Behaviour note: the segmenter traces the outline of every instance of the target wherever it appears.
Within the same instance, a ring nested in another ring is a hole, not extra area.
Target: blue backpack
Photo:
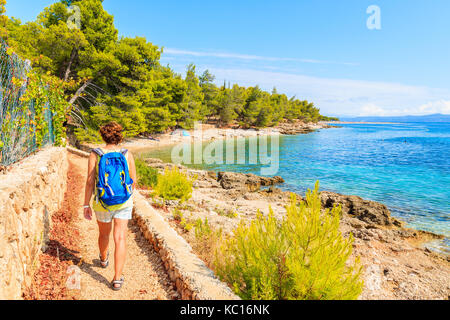
[[[112,206],[122,204],[129,200],[132,194],[133,190],[132,191],[133,180],[130,178],[128,164],[125,156],[128,151],[124,149],[119,152],[104,153],[101,149],[96,149],[92,151],[101,157],[98,164],[97,193],[96,197],[103,207]]]

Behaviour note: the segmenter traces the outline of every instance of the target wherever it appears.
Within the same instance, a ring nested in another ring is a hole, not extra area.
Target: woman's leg
[[[98,221],[97,221],[99,228],[99,234],[98,243],[100,252],[101,260],[104,261],[107,259],[108,248],[110,235],[112,227],[112,223],[106,223]]]
[[[118,219],[114,219],[114,230],[115,254],[115,275],[114,280],[120,280],[125,262],[126,256],[126,238],[127,232],[128,220]]]

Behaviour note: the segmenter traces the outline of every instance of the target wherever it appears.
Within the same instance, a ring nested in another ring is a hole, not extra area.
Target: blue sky
[[[253,0],[204,1],[104,0],[104,6],[115,18],[116,26],[122,36],[144,36],[151,42],[164,48],[162,63],[169,64],[176,72],[183,73],[190,62],[196,64],[199,73],[208,68],[216,77],[216,82],[221,85],[224,80],[243,85],[260,85],[263,89],[270,90],[275,87],[281,92],[314,102],[326,115],[390,115],[444,113],[450,114],[450,0],[421,1],[415,0],[348,0],[344,1],[326,0],[257,1]],[[33,21],[42,8],[56,1],[46,0],[8,0],[7,15],[19,18],[23,21]],[[365,12],[370,5],[378,5],[381,13],[381,30],[368,30],[366,22],[370,15]]]

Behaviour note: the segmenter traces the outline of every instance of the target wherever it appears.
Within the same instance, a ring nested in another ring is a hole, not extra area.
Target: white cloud
[[[447,101],[443,100],[438,100],[440,101],[436,101],[430,102],[419,107],[417,111],[417,114],[431,114],[435,113],[450,114],[450,100]]]
[[[384,116],[419,115],[438,114],[436,113],[446,114],[450,114],[450,101],[440,100],[438,101],[432,101],[425,104],[414,107],[408,107],[397,109],[395,108],[391,109],[387,108],[383,108],[374,104],[362,105],[361,112],[357,115],[362,116]]]
[[[275,87],[281,92],[314,102],[321,109],[323,114],[352,116],[367,115],[414,115],[436,113],[450,113],[450,90],[446,89],[431,88],[423,86],[414,86],[395,83],[325,78],[315,77],[286,73],[245,69],[230,69],[207,67],[211,72],[216,75],[217,83],[221,84],[224,80],[247,86],[258,85],[267,91]]]
[[[281,57],[271,57],[252,55],[234,53],[216,52],[207,52],[195,51],[183,50],[171,48],[164,48],[164,54],[180,56],[208,57],[216,58],[233,59],[243,60],[266,61],[285,61],[306,63],[319,64],[336,64],[352,66],[357,65],[356,63],[346,62],[338,62],[310,59],[287,58]]]
[[[385,116],[388,114],[387,110],[384,109],[374,104],[365,104],[367,105],[363,105],[359,114],[357,115],[362,116]]]
[[[208,68],[215,76],[217,84],[221,85],[225,81],[245,86],[251,86],[258,85],[262,88],[269,91],[275,86],[280,92],[313,102],[320,108],[323,114],[343,116],[383,116],[406,115],[421,115],[435,113],[450,114],[450,90],[420,86],[407,85],[396,83],[316,77],[302,75],[302,71],[292,62],[301,62],[316,64],[334,63],[336,62],[305,59],[282,58],[219,52],[210,52],[192,51],[166,48],[164,58],[176,62],[170,65],[178,72],[185,73],[185,65],[180,62],[187,61],[195,57],[203,62],[197,64],[199,73]],[[335,63],[342,65],[355,65],[351,63]],[[283,61],[290,62],[289,64],[282,64]]]

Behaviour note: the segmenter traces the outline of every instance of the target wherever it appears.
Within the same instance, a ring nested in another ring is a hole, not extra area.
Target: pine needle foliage
[[[153,188],[156,186],[158,179],[158,170],[147,165],[147,164],[143,159],[137,158],[135,160],[135,164],[139,187],[144,188]]]
[[[166,168],[164,174],[158,176],[158,180],[155,189],[156,194],[160,197],[166,200],[180,200],[182,203],[188,200],[192,197],[193,183],[194,179],[190,178],[176,167],[171,168],[173,169]]]
[[[213,231],[209,223],[207,218],[204,219],[206,220],[198,219],[196,220],[195,227],[195,235],[197,239],[201,239],[208,238],[213,234]]]
[[[297,203],[297,197],[293,194],[290,203],[286,208],[287,212],[286,216],[281,222],[275,218],[272,209],[266,218],[260,212],[250,224],[241,223],[230,238],[225,241],[216,252],[215,269],[219,277],[230,284],[242,299],[253,300],[356,300],[362,291],[363,283],[360,279],[362,269],[358,259],[349,264],[349,259],[352,252],[353,235],[345,239],[339,230],[341,207],[336,207],[331,210],[321,210],[321,203],[319,195],[319,183],[317,182],[314,191],[308,190],[305,201]]]

